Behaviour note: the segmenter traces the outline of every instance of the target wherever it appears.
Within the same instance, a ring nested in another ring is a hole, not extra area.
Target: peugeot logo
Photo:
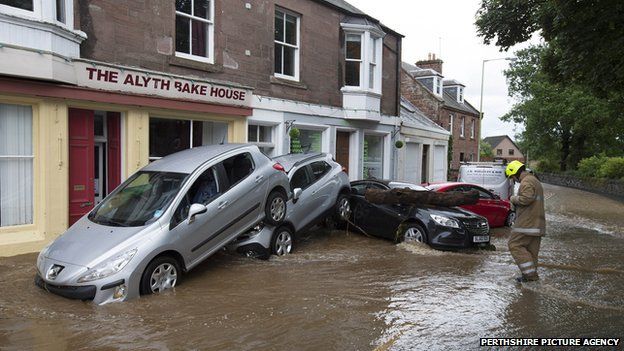
[[[47,273],[46,278],[50,280],[55,280],[60,272],[65,268],[64,266],[53,264],[49,269]]]

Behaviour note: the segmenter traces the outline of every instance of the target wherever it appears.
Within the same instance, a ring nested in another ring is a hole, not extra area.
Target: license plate
[[[474,236],[473,238],[473,242],[478,243],[489,242],[490,240],[490,236],[488,235],[484,235],[486,236]]]

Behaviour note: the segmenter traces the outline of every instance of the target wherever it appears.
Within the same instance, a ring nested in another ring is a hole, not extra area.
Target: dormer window
[[[457,87],[458,92],[457,95],[457,100],[459,103],[463,103],[464,102],[463,87],[459,86],[460,87]]]

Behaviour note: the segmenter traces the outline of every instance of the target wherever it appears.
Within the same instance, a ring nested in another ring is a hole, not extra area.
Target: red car
[[[480,186],[467,183],[449,182],[445,183],[431,184],[427,186],[428,189],[439,192],[464,191],[476,190],[479,191],[479,199],[477,204],[471,205],[464,205],[460,207],[487,218],[490,227],[494,227],[511,226],[515,219],[515,212],[512,208],[510,202],[502,199],[498,196]]]

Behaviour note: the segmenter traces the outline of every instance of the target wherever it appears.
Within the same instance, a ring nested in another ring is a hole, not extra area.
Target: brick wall
[[[403,69],[401,71],[401,95],[421,110],[424,114],[426,116],[435,122],[446,128],[448,126],[442,123],[440,111],[442,106],[442,102],[434,97],[433,94],[411,76]]]
[[[183,75],[192,75],[204,78],[230,81],[253,87],[256,94],[341,107],[343,98],[341,93],[344,58],[341,39],[340,22],[344,14],[313,0],[246,1],[215,0],[215,65],[210,65],[174,57],[175,47],[175,2],[170,0],[121,1],[105,0],[86,0],[77,2],[76,21],[89,37],[81,46],[81,56],[85,58]],[[274,11],[276,6],[301,14],[300,83],[294,84],[273,79],[274,21]],[[384,44],[382,113],[397,114],[396,69],[400,55],[400,38],[392,33],[387,33]],[[251,9],[244,8],[246,3],[251,4]]]
[[[478,137],[479,125],[477,116],[475,116],[454,110],[445,108],[442,110],[443,120],[443,127],[448,128],[449,113],[454,115],[453,131],[452,135],[453,139],[453,155],[450,169],[459,169],[460,163],[460,153],[464,153],[464,161],[470,161],[470,154],[473,153],[473,161],[477,161],[478,149]],[[474,119],[475,123],[475,132],[474,139],[470,139],[470,121]],[[461,125],[461,118],[465,117],[464,137],[460,137]]]

